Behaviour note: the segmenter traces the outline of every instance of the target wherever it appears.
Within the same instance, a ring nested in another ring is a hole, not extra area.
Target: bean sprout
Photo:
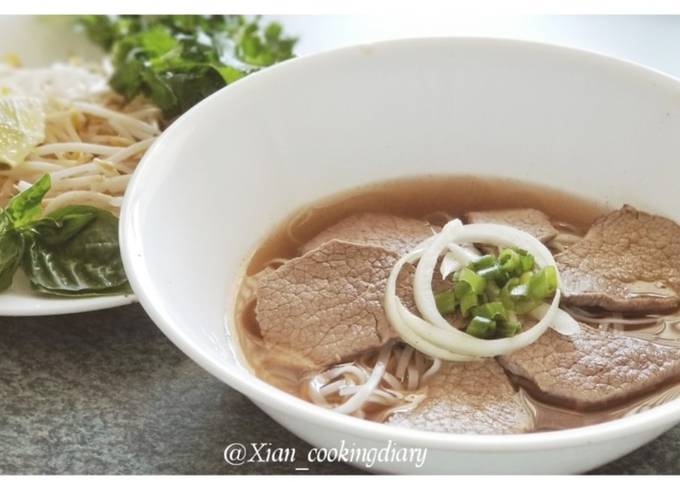
[[[29,69],[0,65],[0,92],[4,95],[41,100],[45,114],[45,131],[44,142],[33,149],[25,160],[11,168],[0,172],[0,207],[5,206],[13,195],[28,188],[43,174],[50,173],[52,180],[52,188],[45,197],[43,203],[48,212],[68,204],[84,204],[97,206],[117,214],[130,176],[141,157],[160,133],[161,114],[158,108],[142,98],[127,102],[107,86],[107,75],[102,67],[56,64],[47,68]]]

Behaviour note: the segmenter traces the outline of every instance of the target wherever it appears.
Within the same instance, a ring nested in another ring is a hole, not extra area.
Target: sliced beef
[[[482,362],[457,363],[445,362],[438,372],[427,382],[427,397],[413,410],[406,412],[398,412],[388,418],[386,423],[428,431],[458,433],[495,434],[522,433],[533,430],[533,418],[528,408],[520,400],[501,368],[495,360],[487,360]]]
[[[294,258],[275,270],[258,278],[256,316],[264,340],[269,346],[282,348],[298,354],[312,369],[346,360],[360,353],[378,348],[396,336],[384,314],[383,301],[387,278],[400,255],[379,246],[368,246],[332,240],[298,258]],[[411,289],[409,285],[414,270],[410,268],[402,271],[399,281],[398,294],[408,300]]]
[[[371,213],[363,213],[350,216],[323,231],[302,246],[301,252],[305,253],[314,249],[326,242],[333,239],[346,241],[364,245],[380,246],[402,255],[407,253],[422,241],[433,234],[433,228],[425,221],[412,218],[406,218],[387,214]]]
[[[680,226],[668,219],[638,211],[629,205],[597,219],[584,238],[556,257],[563,284],[564,300],[570,304],[586,307],[596,307],[615,312],[658,312],[676,308],[680,303]]]
[[[598,409],[643,395],[668,382],[680,378],[680,360],[675,348],[656,344],[619,333],[601,331],[582,324],[578,335],[570,337],[561,335],[550,329],[534,343],[514,353],[499,358],[501,365],[518,378],[537,399],[578,409]]]
[[[513,209],[469,212],[464,215],[465,222],[470,223],[492,223],[505,225],[517,228],[530,234],[542,242],[546,243],[553,239],[558,233],[551,223],[547,215],[539,210],[529,208],[527,209]]]

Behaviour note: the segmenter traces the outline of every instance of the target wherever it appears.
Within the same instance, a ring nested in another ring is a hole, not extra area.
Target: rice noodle
[[[397,390],[403,390],[404,388],[401,382],[392,374],[386,371],[383,375],[383,378],[386,383],[390,386],[390,388]]]
[[[391,345],[387,344],[380,350],[378,358],[369,378],[361,387],[358,391],[342,404],[334,408],[335,412],[348,414],[354,412],[360,409],[371,395],[377,386],[383,376],[387,364],[389,360]]]
[[[356,362],[336,365],[312,376],[307,385],[309,399],[314,403],[340,412],[374,419],[375,409],[368,411],[368,405],[380,406],[398,409],[407,406],[413,406],[423,398],[424,381],[438,371],[441,366],[441,361],[436,359],[432,360],[425,355],[416,351],[412,347],[398,343],[390,343],[382,347],[378,354],[368,354]],[[377,412],[379,418],[388,411]]]
[[[405,376],[406,370],[411,359],[411,357],[414,351],[412,347],[408,346],[401,351],[401,355],[398,359],[398,361],[395,376],[399,379],[403,381]]]
[[[25,161],[8,170],[0,171],[0,207],[5,206],[13,195],[28,188],[43,174],[50,173],[52,180],[52,188],[42,201],[48,212],[68,204],[86,204],[105,208],[116,214],[131,174],[144,153],[160,133],[161,115],[159,109],[145,99],[139,98],[127,103],[107,86],[107,75],[103,67],[56,64],[48,68],[28,69],[0,65],[0,90],[3,94],[41,99],[45,113],[45,141],[33,149]]]

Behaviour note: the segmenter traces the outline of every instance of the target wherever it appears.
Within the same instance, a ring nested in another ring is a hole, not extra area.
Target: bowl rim
[[[521,452],[571,447],[606,441],[645,431],[659,430],[680,420],[680,399],[674,400],[640,413],[606,422],[579,428],[521,434],[495,435],[441,433],[376,423],[341,414],[312,404],[280,390],[259,379],[245,370],[218,363],[206,355],[193,343],[181,335],[174,325],[175,316],[166,309],[161,293],[155,289],[153,278],[146,268],[141,240],[136,229],[136,207],[147,192],[143,187],[160,146],[185,124],[199,122],[204,106],[214,102],[227,102],[260,82],[276,82],[276,77],[291,70],[312,67],[317,63],[332,62],[335,57],[359,54],[367,49],[385,51],[407,47],[440,48],[453,44],[466,44],[472,48],[486,46],[502,49],[520,49],[528,52],[546,50],[555,55],[574,58],[576,62],[595,61],[608,68],[621,70],[621,75],[636,76],[653,81],[653,87],[673,90],[680,95],[680,80],[668,74],[635,62],[588,50],[540,42],[496,37],[462,37],[439,36],[390,40],[355,45],[308,55],[289,60],[255,73],[213,94],[200,102],[175,121],[146,152],[130,182],[123,203],[120,220],[120,241],[124,266],[132,287],[144,309],[164,334],[189,357],[214,376],[246,396],[259,406],[300,419],[307,420],[345,434],[371,439],[388,440],[405,445],[466,452]]]

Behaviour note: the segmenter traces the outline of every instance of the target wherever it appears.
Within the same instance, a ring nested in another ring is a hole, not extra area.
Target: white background
[[[300,36],[299,55],[352,44],[401,37],[440,36],[485,36],[515,38],[553,43],[587,49],[641,63],[680,77],[680,16],[508,16],[411,15],[407,16],[313,16],[277,17],[287,26],[288,30]]]
[[[680,78],[680,16],[473,16],[448,13],[436,15],[342,16],[274,16],[285,25],[287,31],[300,37],[297,53],[303,55],[353,44],[403,37],[444,36],[485,36],[515,38],[553,43],[591,50],[644,64]],[[80,37],[72,32],[66,19],[53,18],[41,19],[5,16],[0,18],[0,54],[11,52],[20,54],[27,65],[45,64],[74,53],[91,58],[97,55],[97,51]]]

